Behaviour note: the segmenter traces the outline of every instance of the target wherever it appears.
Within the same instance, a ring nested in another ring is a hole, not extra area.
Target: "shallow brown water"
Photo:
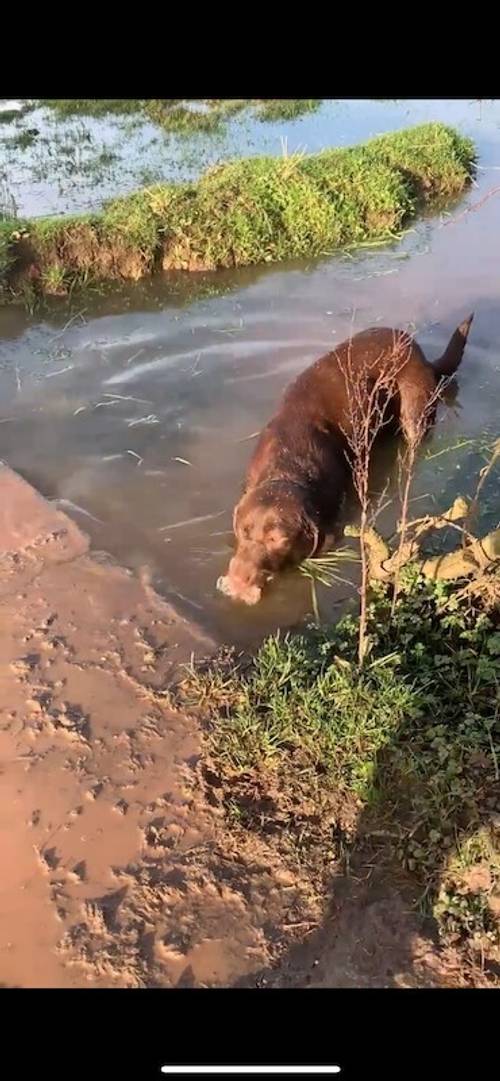
[[[474,136],[481,156],[477,184],[451,213],[421,222],[398,244],[314,263],[249,270],[220,275],[157,280],[81,302],[69,327],[67,309],[56,307],[41,322],[11,309],[0,312],[0,455],[50,498],[64,500],[62,505],[91,535],[92,543],[132,567],[148,566],[161,589],[226,641],[250,642],[272,629],[297,623],[311,610],[308,584],[296,574],[285,576],[255,610],[239,608],[215,592],[215,579],[224,570],[231,548],[231,515],[255,434],[271,414],[286,383],[300,370],[351,332],[377,323],[395,326],[413,324],[430,360],[440,354],[456,324],[473,309],[476,317],[459,377],[457,399],[443,410],[425,453],[432,456],[462,441],[498,435],[500,306],[500,194],[487,199],[477,210],[463,214],[494,188],[500,167],[500,103],[485,106],[481,118],[476,104],[461,103],[465,130]],[[472,442],[460,450],[421,460],[415,491],[419,512],[436,501],[445,507],[458,492],[469,490],[480,460]],[[322,597],[325,614],[350,592],[343,584]],[[379,129],[397,126],[390,107],[379,103]],[[414,122],[411,102],[400,124]],[[436,103],[436,119],[448,103]],[[384,525],[391,527],[391,510]]]

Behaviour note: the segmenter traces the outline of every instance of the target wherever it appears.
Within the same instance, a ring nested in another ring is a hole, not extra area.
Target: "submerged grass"
[[[0,124],[9,124],[17,121],[23,117],[34,108],[34,103],[26,101],[21,108],[7,109],[0,110]]]
[[[61,118],[66,119],[76,116],[88,116],[96,118],[108,115],[123,116],[133,116],[149,120],[166,131],[179,135],[195,135],[199,133],[215,134],[221,132],[231,117],[252,105],[251,100],[194,99],[43,99],[40,104],[51,109]]]
[[[492,897],[500,911],[499,778],[500,742],[500,634],[497,615],[460,596],[452,583],[426,581],[411,567],[407,569],[392,620],[391,599],[384,587],[375,589],[369,611],[370,657],[361,671],[357,664],[358,618],[347,617],[334,627],[313,627],[306,635],[275,635],[266,640],[253,660],[244,666],[224,660],[203,670],[191,669],[181,690],[184,700],[198,708],[207,719],[206,749],[211,768],[219,773],[227,791],[227,806],[233,819],[239,805],[254,830],[265,828],[263,815],[249,816],[249,793],[274,787],[273,829],[292,833],[300,804],[314,803],[317,816],[328,822],[328,802],[335,806],[342,821],[342,803],[357,802],[357,846],[375,845],[379,865],[385,859],[411,876],[446,936],[458,920],[467,925],[469,901],[472,906],[471,928],[481,921],[498,932]],[[470,900],[466,871],[485,860],[488,886],[479,900]],[[331,851],[331,824],[321,843]],[[277,813],[281,798],[289,811]]]
[[[24,129],[12,136],[4,139],[4,145],[13,149],[14,150],[25,150],[32,146],[39,136],[39,131],[36,129]]]
[[[142,114],[165,129],[177,133],[213,132],[219,129],[232,117],[244,110],[252,109],[259,120],[266,121],[292,120],[315,111],[320,107],[322,99],[111,99],[41,99],[40,104],[53,110],[62,118],[85,115],[95,117],[110,115]]]
[[[39,104],[53,110],[62,117],[85,116],[98,117],[111,114],[122,115],[141,111],[143,103],[141,99],[40,99]]]
[[[157,269],[208,270],[324,254],[342,247],[394,235],[419,208],[441,198],[456,195],[467,185],[473,172],[474,150],[472,142],[445,125],[434,123],[377,138],[351,149],[336,149],[309,156],[260,157],[232,161],[209,169],[196,184],[160,184],[108,202],[100,213],[80,217],[2,223],[3,264],[0,268],[0,282],[14,291],[26,276],[41,292],[54,267],[63,269],[68,288],[81,280],[136,279]]]

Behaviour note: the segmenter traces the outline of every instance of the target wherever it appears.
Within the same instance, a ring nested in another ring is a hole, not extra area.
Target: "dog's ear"
[[[313,536],[313,546],[307,558],[313,558],[317,552],[320,546],[320,534],[319,530],[315,524],[311,522],[311,529]]]
[[[311,538],[312,547],[306,558],[312,558],[318,554],[325,541],[325,534],[317,525],[309,515],[304,515],[304,525],[307,533]]]

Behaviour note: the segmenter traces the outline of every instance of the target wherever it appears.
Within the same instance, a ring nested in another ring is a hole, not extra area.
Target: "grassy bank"
[[[160,184],[109,202],[99,214],[59,219],[40,219],[30,222],[8,221],[0,222],[0,281],[7,298],[27,290],[42,294],[65,295],[77,284],[114,279],[134,279],[162,269],[200,270],[247,265],[329,253],[341,247],[390,236],[398,232],[419,209],[460,193],[471,179],[475,154],[471,141],[437,122],[386,135],[354,148],[329,150],[316,155],[238,160],[212,168],[195,184]]]
[[[361,878],[370,866],[413,884],[414,895],[436,918],[442,938],[468,939],[478,934],[497,944],[500,940],[500,800],[499,789],[500,727],[499,723],[500,637],[498,613],[459,593],[456,584],[426,581],[409,567],[392,621],[387,588],[377,587],[369,609],[370,657],[361,672],[356,663],[358,619],[350,616],[334,627],[313,628],[308,634],[269,637],[253,660],[243,663],[227,657],[204,671],[190,671],[181,691],[185,700],[203,713],[207,723],[206,751],[208,779],[233,827],[265,835],[279,846],[295,845],[301,863],[322,864],[341,859],[356,860]]]

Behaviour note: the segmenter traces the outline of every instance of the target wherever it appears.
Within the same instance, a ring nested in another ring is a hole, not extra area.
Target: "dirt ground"
[[[2,873],[0,888],[0,985],[13,987],[274,986],[477,986],[489,981],[474,961],[467,965],[452,950],[438,950],[399,896],[382,889],[337,888],[331,900],[320,897],[307,872],[261,838],[229,830],[216,793],[203,779],[201,733],[194,720],[169,707],[168,688],[183,662],[210,654],[215,644],[156,595],[145,574],[138,579],[89,547],[78,527],[3,464],[0,468],[0,838]]]

